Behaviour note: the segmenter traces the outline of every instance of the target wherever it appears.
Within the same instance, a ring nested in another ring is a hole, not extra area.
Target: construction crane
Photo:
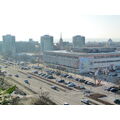
[[[103,80],[98,80],[97,77],[99,74],[99,69],[97,70],[96,71],[94,75],[95,84],[98,86],[100,86],[102,81]]]

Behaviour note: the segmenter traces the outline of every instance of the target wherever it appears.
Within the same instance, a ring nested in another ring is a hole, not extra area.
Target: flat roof
[[[44,53],[58,54],[64,55],[77,56],[90,56],[94,55],[92,56],[96,55],[94,56],[101,55],[120,55],[120,51],[110,52],[108,52],[104,53],[106,52],[96,53],[89,53],[75,52],[71,52],[64,50],[58,50],[56,51],[47,51]]]

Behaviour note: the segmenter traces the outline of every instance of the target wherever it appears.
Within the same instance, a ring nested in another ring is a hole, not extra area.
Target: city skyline
[[[48,34],[44,34],[40,36],[38,37],[40,38],[35,39],[31,37],[29,37],[25,39],[26,38],[21,39],[17,39],[19,38],[14,34],[3,34],[5,35],[1,35],[0,41],[3,41],[3,36],[7,35],[11,35],[15,36],[15,41],[20,42],[21,41],[25,42],[23,41],[28,42],[30,39],[37,42],[40,42],[42,36],[47,35],[48,35],[52,36],[52,35]],[[109,38],[111,37],[105,38],[88,38],[85,36],[86,43],[87,42],[106,42],[110,39],[114,40],[112,41],[115,42],[120,42],[120,38]],[[68,42],[72,42],[74,36],[79,35],[81,36],[81,34],[74,34],[74,35],[70,37],[72,38],[68,38],[62,37],[63,41]],[[54,43],[58,43],[60,39],[60,35],[56,38],[53,36],[53,37]]]

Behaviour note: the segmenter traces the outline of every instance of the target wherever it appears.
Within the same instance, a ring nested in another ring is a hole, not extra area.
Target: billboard
[[[86,57],[88,58],[84,57],[80,57],[79,60],[79,68],[80,72],[86,72],[90,70],[90,66],[92,66],[92,62],[93,58],[91,57]]]

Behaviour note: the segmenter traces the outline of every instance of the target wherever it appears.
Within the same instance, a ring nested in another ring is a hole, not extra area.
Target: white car
[[[88,99],[84,99],[80,101],[84,103],[86,103],[84,104],[90,105],[90,101]]]
[[[69,103],[65,102],[64,105],[69,105]]]

